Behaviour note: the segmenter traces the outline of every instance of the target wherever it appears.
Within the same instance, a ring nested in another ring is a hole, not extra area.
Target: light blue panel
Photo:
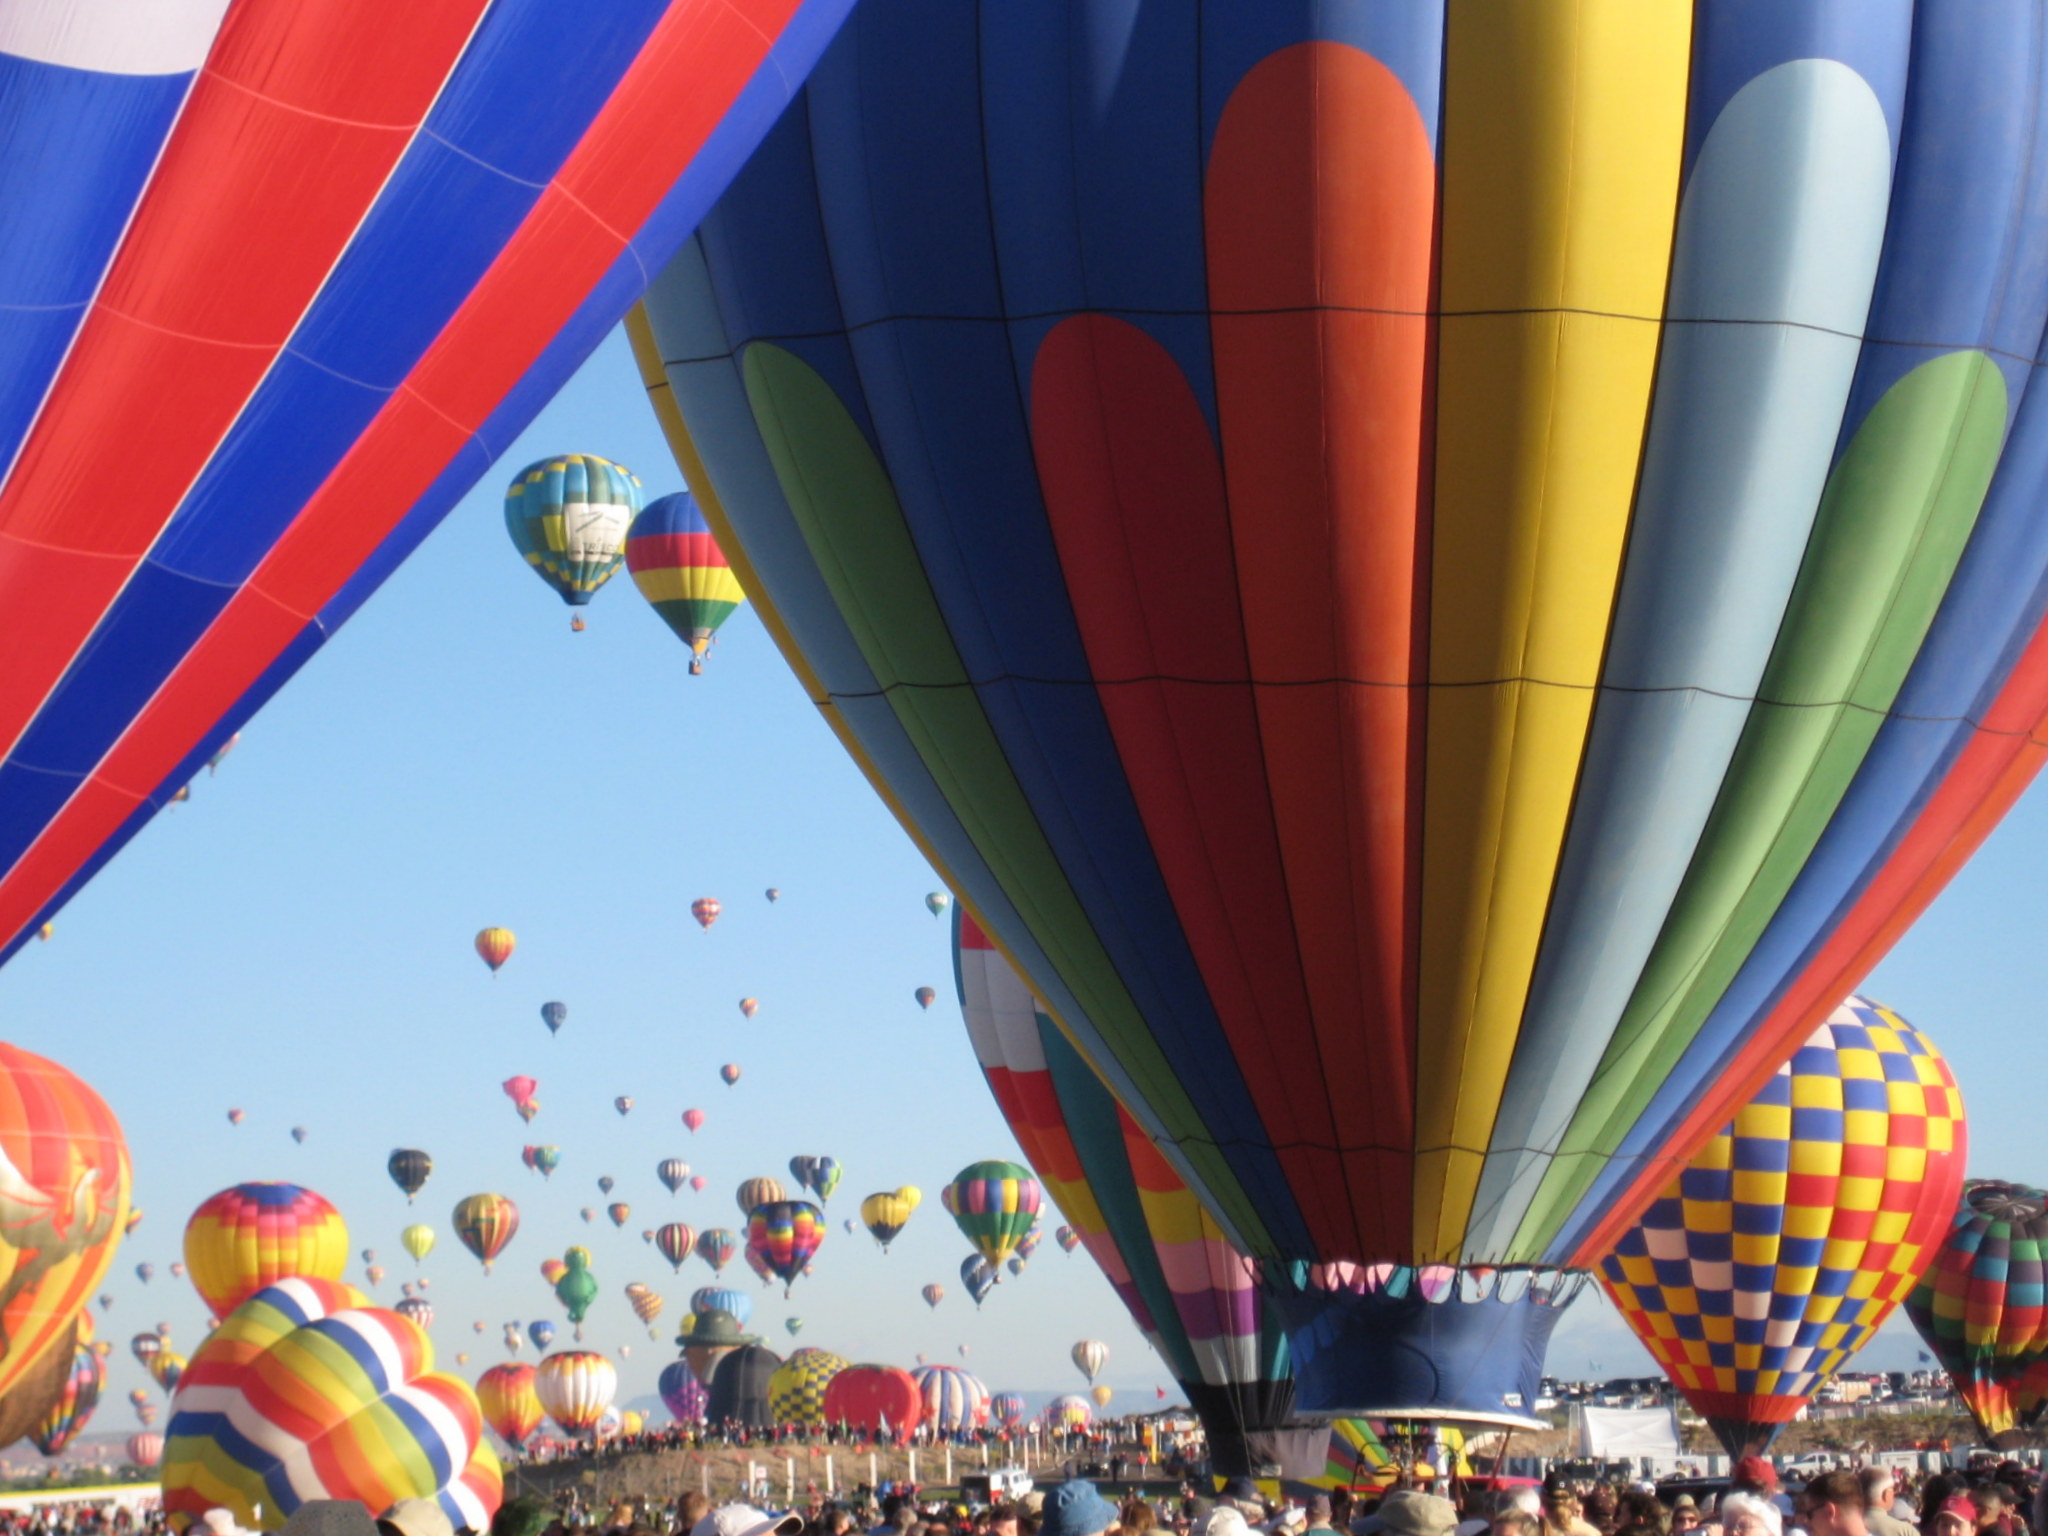
[[[1625,1009],[1707,821],[1775,640],[1825,482],[1857,360],[1883,242],[1891,178],[1890,138],[1880,101],[1858,74],[1833,60],[1803,59],[1769,69],[1733,96],[1708,134],[1681,203],[1666,328],[1641,485],[1589,748],[1529,1002],[1481,1182],[1468,1252],[1504,1253]]]

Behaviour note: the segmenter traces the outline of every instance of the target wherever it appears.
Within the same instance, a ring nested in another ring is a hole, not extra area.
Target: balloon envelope
[[[984,29],[928,0],[866,3],[635,322],[724,547],[851,749],[1114,1092],[1276,1288],[1329,1372],[1296,1351],[1308,1410],[1343,1409],[1347,1321],[1375,1304],[1306,1279],[1321,1264],[1590,1266],[1842,998],[2014,801],[2041,761],[2023,743],[2048,712],[2048,640],[2034,599],[2048,570],[2048,405],[2027,374],[2048,308],[2048,275],[2002,259],[2048,224],[2029,177],[2048,135],[2036,77],[2008,67],[2030,21],[1935,48],[1904,9],[1828,32],[1802,2],[1780,32],[1693,27],[1690,11],[1546,9],[1525,28],[1468,23],[1457,8],[1182,6],[1135,33],[1123,0],[1061,0]],[[1346,1114],[1326,1083],[1388,1082],[1371,1117]]]
[[[641,483],[628,469],[598,456],[571,453],[537,461],[515,475],[504,497],[504,520],[512,544],[538,576],[569,605],[584,606],[623,564],[626,531],[642,505]]]
[[[2048,1321],[2039,1300],[2048,1288],[2048,1192],[2025,1185],[1987,1180],[1968,1182],[1927,1269],[1907,1299],[1906,1312],[1989,1443],[2038,1416],[2048,1397]]]
[[[451,1221],[456,1234],[465,1247],[481,1261],[485,1274],[489,1273],[492,1262],[513,1238],[519,1228],[519,1213],[515,1204],[501,1195],[486,1193],[465,1197],[454,1209]]]
[[[592,1430],[606,1410],[612,1406],[618,1383],[617,1370],[605,1356],[591,1352],[575,1351],[547,1355],[536,1368],[535,1389],[540,1402],[549,1417],[564,1431],[574,1436]]]
[[[184,1236],[184,1259],[193,1285],[216,1318],[224,1317],[247,1297],[281,1279],[292,1276],[337,1281],[348,1261],[348,1231],[337,1209],[317,1192],[284,1182],[254,1182],[221,1191],[202,1204],[188,1221]]]
[[[520,1448],[539,1426],[544,1412],[535,1388],[536,1367],[522,1363],[504,1363],[489,1368],[477,1381],[476,1392],[484,1422],[513,1448]]]
[[[737,578],[731,570],[696,501],[688,492],[679,492],[651,501],[632,524],[624,552],[637,589],[691,651],[690,671],[697,675],[717,629],[745,597]]]

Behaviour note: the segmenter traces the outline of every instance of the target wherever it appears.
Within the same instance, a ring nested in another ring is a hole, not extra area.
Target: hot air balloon
[[[569,605],[584,606],[623,564],[626,532],[642,504],[641,483],[623,466],[593,455],[566,454],[534,462],[514,477],[504,499],[505,526],[515,548],[541,579]]]
[[[1150,1346],[1169,1363],[1203,1424],[1212,1460],[1227,1474],[1250,1474],[1255,1460],[1247,1435],[1284,1426],[1291,1416],[1295,1384],[1280,1318],[1261,1298],[1253,1269],[1042,1010],[1021,978],[964,913],[955,919],[955,965],[964,1019],[991,1091],[1049,1195],[1087,1230],[1091,1251]],[[1055,1236],[1069,1251],[1083,1240],[1073,1226]],[[1034,1227],[1018,1245],[1024,1255],[1041,1229]]]
[[[665,1301],[660,1294],[644,1288],[630,1298],[630,1304],[635,1314],[643,1324],[649,1325],[650,1337],[656,1337],[652,1325],[664,1309]]]
[[[1028,1405],[1022,1395],[1012,1392],[1005,1392],[992,1395],[989,1404],[990,1416],[996,1423],[1009,1428],[1021,1426],[1029,1416]]]
[[[691,651],[690,673],[698,676],[717,629],[745,597],[692,495],[683,491],[655,499],[633,521],[625,548],[626,562],[640,593]]]
[[[1088,1382],[1093,1383],[1107,1360],[1109,1351],[1105,1343],[1095,1340],[1083,1340],[1074,1344],[1069,1356]]]
[[[556,1331],[555,1325],[551,1321],[541,1320],[528,1325],[527,1333],[537,1350],[545,1351],[551,1343]]]
[[[979,1427],[986,1418],[990,1394],[981,1381],[962,1367],[944,1365],[934,1366],[926,1365],[909,1372],[921,1395],[920,1423],[932,1427],[941,1434],[960,1434]]]
[[[246,1118],[245,1111],[239,1108],[230,1108],[227,1112],[227,1119],[232,1126],[239,1126]]]
[[[615,1186],[615,1180],[608,1175],[598,1177],[597,1184],[602,1193],[610,1193]]]
[[[943,1299],[946,1293],[942,1285],[935,1283],[929,1283],[922,1287],[920,1294],[928,1306],[935,1309]]]
[[[1949,1065],[1923,1035],[1882,1005],[1852,996],[1671,1183],[1601,1265],[1600,1278],[1633,1331],[1733,1457],[1764,1452],[1780,1430],[1904,1300],[1954,1215],[1962,1184],[1967,1140],[1962,1101]],[[1733,1319],[1726,1338],[1711,1338],[1704,1319]]]
[[[657,1249],[671,1264],[678,1271],[694,1249],[696,1235],[691,1227],[682,1223],[668,1223],[656,1229],[654,1243]]]
[[[544,1179],[551,1178],[552,1173],[560,1164],[562,1155],[559,1147],[552,1144],[542,1144],[533,1148],[532,1166],[543,1175]]]
[[[434,1309],[429,1301],[419,1296],[415,1295],[403,1298],[395,1306],[393,1310],[412,1321],[422,1329],[431,1329],[435,1315]]]
[[[165,1347],[162,1337],[153,1333],[137,1333],[131,1340],[131,1355],[146,1368]]]
[[[706,1117],[705,1112],[696,1108],[685,1109],[681,1116],[682,1122],[693,1135],[705,1123]]]
[[[488,1368],[476,1381],[476,1395],[484,1422],[514,1449],[519,1449],[539,1426],[544,1412],[535,1389],[536,1368],[522,1363],[505,1363]]]
[[[630,1218],[630,1207],[624,1202],[614,1202],[607,1207],[607,1214],[616,1228],[623,1228]]]
[[[432,1159],[425,1151],[414,1149],[396,1149],[390,1155],[387,1166],[391,1180],[406,1194],[409,1204],[427,1181],[432,1171]]]
[[[750,1019],[758,1012],[759,1006],[758,1000],[752,997],[744,997],[738,1002],[738,1007],[744,1017]]]
[[[742,1181],[736,1188],[735,1197],[738,1208],[743,1217],[748,1215],[759,1206],[785,1199],[786,1193],[782,1184],[772,1177],[758,1177]]]
[[[209,1337],[192,1358],[167,1434],[162,1463],[163,1504],[173,1520],[186,1525],[212,1507],[228,1508],[239,1524],[254,1529],[270,1517],[287,1515],[306,1499],[339,1497],[382,1509],[408,1496],[437,1499],[454,1520],[487,1522],[501,1495],[502,1472],[482,1438],[483,1424],[475,1396],[465,1381],[434,1371],[434,1349],[420,1326],[402,1313],[367,1307],[359,1293],[337,1282],[287,1279],[254,1294]]]
[[[474,949],[494,975],[510,957],[516,946],[516,938],[510,930],[502,927],[492,926],[480,930],[474,938]]]
[[[914,1207],[898,1191],[872,1194],[863,1200],[860,1209],[860,1219],[884,1251],[907,1223]]]
[[[145,1470],[155,1468],[161,1461],[164,1444],[163,1437],[147,1430],[129,1436],[124,1447],[124,1454],[129,1464]]]
[[[308,1134],[306,1128],[302,1126],[293,1126],[289,1133],[296,1144],[303,1144]]]
[[[670,1158],[661,1161],[657,1166],[657,1178],[672,1194],[676,1193],[689,1177],[690,1169],[688,1164],[678,1159]]]
[[[386,1273],[384,1267],[377,1265],[370,1265],[365,1268],[365,1275],[372,1287],[380,1285]]]
[[[487,1275],[492,1263],[518,1231],[519,1213],[515,1204],[501,1195],[486,1193],[468,1196],[455,1206],[451,1220],[458,1240],[481,1261]]]
[[[131,1208],[128,1213],[123,1224],[124,1235],[132,1233],[142,1221],[144,1214],[140,1208]]]
[[[765,898],[772,904],[778,902],[781,894],[779,888],[774,887],[770,887],[765,890]]]
[[[914,997],[921,1009],[929,1009],[938,996],[934,988],[927,986],[921,986],[915,989]]]
[[[789,1168],[800,1187],[809,1189],[818,1194],[821,1201],[829,1201],[830,1195],[838,1186],[842,1176],[841,1166],[834,1157],[819,1155],[800,1155],[790,1159]]]
[[[1113,1389],[1106,1385],[1098,1385],[1091,1388],[1089,1396],[1094,1405],[1098,1408],[1106,1408],[1109,1404],[1113,1397]]]
[[[1043,1411],[1043,1419],[1053,1429],[1063,1432],[1086,1428],[1093,1420],[1093,1408],[1088,1398],[1070,1394],[1054,1398]]]
[[[997,1272],[981,1254],[971,1254],[962,1261],[960,1269],[961,1278],[977,1308],[997,1283]]]
[[[792,1316],[784,1319],[785,1330],[793,1337],[799,1335],[804,1327],[804,1318]]]
[[[940,917],[945,913],[950,905],[951,899],[947,893],[940,891],[932,891],[925,896],[924,903],[934,917]]]
[[[1981,840],[2038,766],[2025,741],[2048,703],[2036,593],[2048,554],[2029,387],[2048,280],[1997,255],[2033,238],[2037,81],[2010,63],[2030,21],[1934,45],[1903,11],[1816,42],[1810,6],[1780,32],[1694,27],[1691,12],[1553,10],[1513,28],[1432,12],[1187,7],[1119,52],[1114,90],[1099,55],[1045,40],[1114,35],[1121,3],[1067,0],[991,37],[918,0],[862,5],[815,81],[651,294],[634,328],[722,545],[856,755],[1097,1070],[1271,1281],[1293,1332],[1305,1411],[1332,1412],[1375,1390],[1395,1319],[1365,1292],[1310,1282],[1324,1263],[1590,1266],[1840,1000]],[[1367,1123],[1319,1089],[1368,1076],[1397,1084]]]
[[[534,1096],[537,1092],[538,1081],[528,1076],[520,1075],[507,1078],[501,1086],[503,1092],[513,1103],[522,1120],[529,1122],[537,1110],[537,1102]]]
[[[740,1242],[733,1232],[720,1228],[712,1228],[698,1235],[695,1242],[695,1253],[717,1273],[721,1272],[725,1266],[740,1249]]]
[[[712,1311],[722,1311],[730,1315],[738,1326],[743,1327],[749,1322],[752,1312],[752,1300],[746,1293],[724,1286],[699,1287],[692,1295],[690,1301],[691,1311],[700,1315]]]
[[[134,1271],[137,1277],[142,1283],[147,1284],[152,1278],[155,1271],[153,1264],[142,1262],[136,1265]]]
[[[423,1224],[412,1224],[403,1229],[400,1234],[401,1244],[416,1261],[422,1261],[435,1245],[437,1236],[432,1228]]]
[[[571,1246],[563,1255],[564,1271],[553,1283],[555,1295],[564,1307],[579,1339],[581,1335],[581,1326],[590,1306],[599,1295],[599,1284],[589,1268],[590,1256],[587,1250],[579,1246]]]
[[[735,1085],[742,1075],[741,1068],[736,1064],[727,1063],[719,1068],[719,1075],[728,1087]]]
[[[822,1408],[825,1422],[844,1425],[869,1433],[913,1431],[922,1420],[923,1398],[915,1380],[904,1370],[880,1365],[850,1365],[834,1374],[825,1388]]]
[[[825,1422],[824,1397],[832,1379],[848,1368],[848,1362],[828,1351],[806,1348],[794,1351],[771,1375],[768,1385],[769,1410],[773,1423],[807,1429],[822,1427]]]
[[[1905,1301],[1906,1311],[1989,1444],[2001,1445],[2017,1427],[2035,1418],[2048,1397],[2048,1329],[2041,1301],[2048,1272],[2048,1192],[2026,1185],[1986,1180],[1968,1182],[1935,1248],[1933,1260]]]
[[[1020,1239],[1035,1224],[1041,1201],[1039,1185],[1028,1169],[1004,1160],[978,1162],[962,1170],[942,1192],[942,1201],[964,1235],[995,1271],[1014,1251]]]
[[[182,1260],[175,1260],[169,1267],[169,1272],[175,1278],[184,1278],[188,1272]]]
[[[582,1221],[587,1224],[593,1223],[597,1213],[594,1207],[584,1207],[579,1210],[579,1216]]]
[[[43,1456],[52,1458],[60,1455],[85,1426],[96,1406],[105,1381],[105,1370],[101,1360],[88,1345],[79,1345],[73,1349],[71,1364],[60,1390],[27,1436]]]
[[[613,1102],[615,1110],[622,1118],[629,1114],[633,1106],[634,1100],[628,1096],[622,1095],[615,1098]]]
[[[1055,1231],[1055,1241],[1062,1251],[1071,1254],[1081,1243],[1081,1236],[1072,1226],[1063,1224]]]
[[[15,196],[70,189],[42,239],[6,255],[0,291],[26,297],[10,330],[7,403],[0,405],[0,519],[26,554],[7,584],[9,686],[0,735],[52,780],[49,792],[20,800],[1,864],[7,948],[30,935],[68,890],[119,848],[375,590],[483,472],[493,454],[473,444],[514,442],[694,225],[829,38],[845,3],[749,0],[721,15],[718,41],[677,42],[702,17],[659,9],[601,28],[558,13],[511,26],[476,2],[449,13],[234,16],[218,5],[170,14],[146,2],[96,27],[96,9],[48,8],[6,38],[9,73],[61,71],[79,89],[21,104],[1,155]],[[538,59],[575,84],[547,114],[522,111]],[[99,763],[126,789],[110,801],[80,788]],[[75,495],[81,465],[103,471],[92,497]],[[347,170],[286,186],[308,164]],[[266,239],[248,238],[258,209],[275,220]],[[671,104],[701,104],[680,132]],[[176,409],[164,410],[163,380],[178,379]],[[364,138],[364,122],[404,126]]]
[[[185,1357],[166,1349],[149,1362],[148,1368],[151,1376],[158,1386],[168,1394],[175,1392],[188,1362]]]
[[[287,1276],[338,1281],[347,1261],[348,1231],[337,1209],[318,1193],[289,1183],[257,1182],[238,1185],[209,1197],[188,1221],[184,1236],[184,1256],[194,1287],[216,1318],[223,1318],[249,1295]]]
[[[750,1246],[742,1248],[742,1257],[747,1267],[760,1279],[764,1286],[771,1284],[775,1277],[765,1255]]]
[[[548,1001],[541,1006],[540,1016],[552,1035],[557,1033],[566,1021],[568,1010],[565,1003],[558,1001]]]
[[[708,1187],[708,1180],[705,1175],[695,1174],[689,1180],[690,1186],[694,1192],[701,1192]]]
[[[702,929],[707,930],[715,923],[722,910],[722,905],[718,900],[708,897],[702,897],[693,901],[690,909],[691,913]]]
[[[658,1379],[658,1392],[665,1406],[677,1422],[685,1424],[699,1423],[704,1419],[709,1394],[683,1360],[677,1360],[665,1366]]]

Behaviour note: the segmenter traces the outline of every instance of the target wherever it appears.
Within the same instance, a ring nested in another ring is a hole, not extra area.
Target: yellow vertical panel
[[[1418,1070],[1418,1252],[1429,1259],[1458,1257],[1526,996],[1591,708],[1646,423],[1675,215],[1691,32],[1688,0],[1451,0],[1448,19],[1443,133],[1444,196],[1425,826],[1420,1038],[1431,1043]]]

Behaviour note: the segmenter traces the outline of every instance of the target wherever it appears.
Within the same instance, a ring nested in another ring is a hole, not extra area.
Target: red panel
[[[1276,1145],[1318,1243],[1351,1253],[1351,1220],[1335,1155],[1338,1131],[1328,1103],[1291,1093],[1282,1066],[1316,1050],[1293,943],[1287,892],[1270,824],[1243,812],[1269,798],[1242,638],[1228,515],[1216,449],[1191,388],[1169,355],[1142,331],[1121,320],[1090,314],[1064,321],[1046,337],[1032,365],[1031,410],[1037,469],[1069,594],[1119,756],[1172,900],[1268,1137]]]
[[[1684,1121],[1666,1154],[1681,1165],[1706,1139],[1699,1126],[1717,1124],[1759,1088],[1778,1062],[1860,982],[1941,891],[2023,793],[2048,756],[2048,627],[2038,629],[1984,720],[1897,849],[1724,1076],[1720,1093]],[[1585,1266],[1610,1248],[1660,1185],[1667,1157],[1658,1157],[1625,1188],[1570,1262]]]
[[[77,343],[0,496],[0,544],[16,540],[116,558],[62,573],[76,588],[53,599],[47,587],[24,585],[18,563],[0,558],[0,607],[39,614],[0,672],[0,742],[14,742],[219,444],[378,193],[472,31],[482,0],[421,0],[395,25],[383,0],[319,0],[314,6],[242,4],[230,17],[207,70],[201,75]],[[341,86],[352,89],[350,118],[331,116]]]
[[[1318,41],[1286,49],[1261,62],[1236,89],[1220,120],[1208,176],[1206,220],[1218,410],[1248,649],[1289,901],[1324,1080],[1345,1099],[1371,1084],[1369,1149],[1347,1154],[1343,1171],[1365,1247],[1324,1250],[1332,1256],[1395,1258],[1410,1251],[1416,1002],[1428,487],[1430,305],[1437,173],[1420,111],[1394,75],[1365,52]]]
[[[378,415],[359,442],[100,767],[105,782],[154,786],[255,681],[400,521],[542,351],[603,269],[593,254],[603,248],[607,266],[622,244],[558,191],[543,198],[413,375]],[[610,171],[642,179],[634,186],[608,186],[599,202],[613,213],[652,206],[673,186],[768,52],[770,34],[751,26],[751,52],[732,47],[732,26],[743,14],[727,0],[681,0],[671,8],[563,171],[562,182],[582,186]],[[104,784],[86,785],[0,885],[0,921],[17,930],[126,818],[134,800],[111,805]],[[786,19],[794,0],[767,0],[750,13]],[[388,8],[358,0],[390,30]],[[0,676],[0,712],[6,708],[8,677]]]

